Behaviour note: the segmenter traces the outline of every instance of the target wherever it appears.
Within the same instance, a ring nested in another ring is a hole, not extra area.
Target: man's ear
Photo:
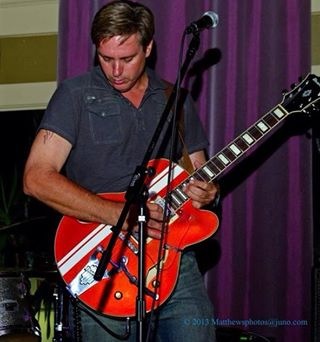
[[[152,39],[148,45],[147,44],[146,51],[146,57],[149,57],[151,53],[153,44],[153,40]]]

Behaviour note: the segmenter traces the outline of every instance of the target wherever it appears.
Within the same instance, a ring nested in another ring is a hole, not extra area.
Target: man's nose
[[[116,76],[120,76],[122,73],[123,69],[122,65],[120,61],[115,61],[113,65],[113,76],[118,77]]]

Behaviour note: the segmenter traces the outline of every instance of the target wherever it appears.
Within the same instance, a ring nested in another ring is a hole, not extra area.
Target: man
[[[49,104],[32,147],[25,167],[24,180],[25,193],[34,197],[50,206],[62,214],[74,217],[80,220],[115,225],[123,208],[123,203],[100,197],[98,193],[122,192],[126,190],[136,167],[140,164],[167,101],[166,90],[168,86],[150,70],[146,67],[146,60],[150,55],[153,43],[154,26],[153,15],[149,9],[142,5],[131,1],[113,1],[101,8],[94,18],[91,35],[96,48],[99,65],[90,72],[62,83],[55,92]],[[214,341],[215,337],[212,322],[213,313],[193,251],[183,253],[178,281],[172,296],[157,310],[152,322],[153,336],[156,341]],[[193,165],[196,169],[205,162],[205,150],[207,142],[189,96],[184,105],[184,130],[185,142]],[[91,310],[91,315],[81,312],[82,334],[84,341],[111,341],[119,339],[110,335],[108,331],[96,323],[96,319],[118,335],[124,334],[127,320],[101,315]],[[214,184],[194,179],[183,190],[190,198],[195,209],[210,205],[215,198],[218,189]],[[163,209],[153,201],[148,201],[147,235],[152,238],[160,240],[163,223]],[[162,134],[163,141],[156,143],[153,158],[170,158],[170,140],[166,134]],[[134,319],[132,319],[129,340],[135,341],[136,337]],[[195,327],[191,321],[206,318],[209,324]],[[175,162],[182,156],[181,148],[177,148],[174,157]],[[65,174],[61,171],[65,166]],[[126,223],[122,229],[128,228]],[[70,228],[70,234],[74,233]]]

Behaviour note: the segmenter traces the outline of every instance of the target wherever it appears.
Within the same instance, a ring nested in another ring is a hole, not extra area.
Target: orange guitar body
[[[55,257],[59,271],[70,292],[86,305],[94,310],[107,315],[117,317],[130,317],[135,315],[136,309],[138,266],[138,242],[136,238],[125,231],[121,232],[114,247],[111,258],[102,280],[97,282],[93,278],[103,250],[107,247],[113,233],[111,226],[97,223],[82,222],[74,218],[65,216],[60,221],[55,240]],[[165,233],[163,244],[160,249],[162,259],[158,260],[160,240],[148,238],[145,244],[145,293],[146,311],[149,312],[153,306],[158,307],[166,301],[174,289],[178,277],[181,254],[182,250],[189,246],[200,242],[211,236],[218,229],[218,218],[210,211],[195,209],[188,198],[181,206],[171,210],[170,221]],[[165,198],[167,193],[168,161],[164,159],[150,161],[149,165],[155,169],[156,175],[146,181],[150,195],[150,200],[157,201]],[[175,164],[171,172],[170,192],[174,187],[179,187],[179,194],[181,194],[182,184],[189,175],[185,170]],[[100,194],[104,198],[115,201],[124,202],[124,193]],[[156,279],[158,266],[161,274]]]

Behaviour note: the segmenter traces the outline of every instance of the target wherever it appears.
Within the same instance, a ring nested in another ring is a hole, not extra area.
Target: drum
[[[32,313],[32,308],[30,300],[30,284],[27,278],[23,274],[8,272],[0,272],[0,342],[19,342],[37,342],[41,341],[41,334],[39,325]]]

